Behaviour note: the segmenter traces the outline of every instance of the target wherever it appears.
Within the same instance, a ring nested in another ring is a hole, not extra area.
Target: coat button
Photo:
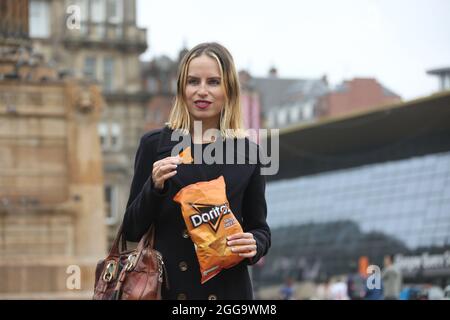
[[[182,293],[181,293],[177,295],[177,300],[186,300],[187,298],[186,294]]]
[[[217,296],[213,294],[212,294],[208,296],[208,300],[217,300]]]
[[[188,266],[186,262],[184,261],[183,261],[179,263],[179,269],[184,272],[185,271],[188,269]]]
[[[189,234],[187,230],[188,229],[184,229],[182,233],[182,237],[186,239],[189,238]]]

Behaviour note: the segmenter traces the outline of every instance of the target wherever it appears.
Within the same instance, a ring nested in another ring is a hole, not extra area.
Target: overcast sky
[[[426,70],[450,65],[450,0],[444,0],[250,0],[138,0],[138,25],[147,28],[149,49],[141,58],[145,60],[164,54],[174,59],[185,43],[189,49],[200,42],[217,41],[226,46],[232,53],[238,70],[247,69],[253,76],[265,76],[273,64],[278,70],[279,78],[317,78],[325,74],[333,85],[354,77],[375,77],[383,84],[407,100],[432,93],[438,88],[437,79],[426,74]]]

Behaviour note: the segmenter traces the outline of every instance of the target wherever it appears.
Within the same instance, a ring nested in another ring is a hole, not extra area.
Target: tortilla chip
[[[183,164],[189,164],[193,163],[193,159],[194,160],[191,155],[191,147],[187,147],[187,148],[180,152],[179,157],[180,155]]]

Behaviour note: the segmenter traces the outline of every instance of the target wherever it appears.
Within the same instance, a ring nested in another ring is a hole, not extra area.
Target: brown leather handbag
[[[121,225],[108,255],[106,259],[99,261],[96,268],[94,291],[93,300],[160,300],[163,277],[168,288],[167,275],[162,256],[158,251],[153,248],[154,240],[154,229],[153,225],[141,239],[135,250],[127,250],[126,240],[123,235],[123,229]],[[119,240],[122,244],[122,251],[119,251]]]

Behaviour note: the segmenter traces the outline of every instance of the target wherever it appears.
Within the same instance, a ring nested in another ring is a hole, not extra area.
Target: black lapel
[[[182,137],[181,137],[177,140],[172,141],[171,139],[172,137],[173,129],[170,128],[166,126],[162,129],[161,133],[161,137],[158,144],[157,151],[158,156],[164,155],[166,154],[170,154],[171,151],[173,147],[182,141]]]

